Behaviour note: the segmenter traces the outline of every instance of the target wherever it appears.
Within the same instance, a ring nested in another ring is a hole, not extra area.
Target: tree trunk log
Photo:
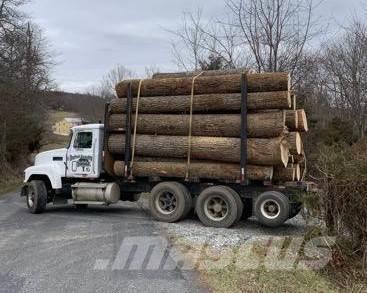
[[[300,134],[297,132],[290,132],[286,135],[289,146],[289,150],[290,154],[294,155],[298,155],[302,154],[302,140]]]
[[[296,170],[292,165],[288,165],[288,167],[278,166],[274,167],[274,171],[273,180],[275,181],[284,182],[295,181],[296,175]]]
[[[199,136],[240,137],[241,133],[241,116],[237,114],[198,114],[192,116],[192,136]],[[138,115],[137,132],[139,134],[170,135],[184,136],[189,134],[189,115],[142,114]],[[276,112],[248,114],[248,137],[265,138],[281,136],[285,129],[285,119],[283,111]],[[115,114],[110,116],[109,123],[109,127],[114,130],[120,128],[124,129],[126,125],[126,114]],[[132,116],[132,128],[134,127],[135,119],[135,115]]]
[[[156,96],[164,96],[187,95],[191,94],[192,83],[193,79],[191,78],[169,78],[165,79],[148,79],[143,81],[141,87],[141,97]],[[195,82],[194,89],[195,95],[202,94],[225,93],[241,93],[241,77],[240,73],[235,75],[210,76],[198,77]],[[288,73],[262,73],[260,74],[252,74],[248,75],[248,92],[286,91],[290,91],[290,78]],[[131,84],[132,88],[132,95],[136,97],[138,90],[139,80],[127,80],[119,83],[116,87],[117,96],[123,98],[127,96],[128,85]]]
[[[154,74],[152,78],[155,79],[176,78],[190,77],[194,77],[200,74],[202,75],[200,76],[214,76],[227,75],[240,74],[244,73],[247,74],[251,74],[256,73],[252,70],[240,69],[231,69],[227,70],[219,70],[199,71],[180,72],[170,73],[158,73]]]
[[[133,176],[140,177],[164,177],[185,178],[187,165],[184,161],[179,162],[175,161],[170,162],[164,161],[160,161],[158,157],[155,161],[145,162],[147,161],[135,161],[133,167]],[[212,162],[202,162],[194,161],[190,163],[189,176],[191,178],[213,179],[235,181],[240,179],[240,166],[236,164]],[[272,180],[273,172],[273,166],[259,166],[247,165],[247,178],[251,180],[262,181],[268,181]],[[125,163],[121,161],[115,161],[114,170],[116,176],[123,176]]]
[[[298,125],[297,130],[300,132],[308,132],[308,125],[307,116],[304,110],[302,109],[298,110],[297,109]]]
[[[240,138],[208,137],[198,137],[193,136],[191,143],[191,159],[230,162],[240,163]],[[135,156],[160,157],[187,158],[188,150],[188,136],[166,136],[144,135],[137,135],[136,139]],[[281,138],[263,139],[248,139],[248,164],[261,165],[282,165],[286,166],[288,162],[288,144],[285,139]],[[113,154],[124,154],[125,148],[125,136],[116,134],[110,136],[108,140],[108,149]]]
[[[290,131],[297,131],[298,127],[298,112],[293,110],[287,110],[285,114],[286,118],[286,125]]]
[[[204,95],[195,95],[193,103],[193,113],[209,113],[232,112],[240,113],[241,107],[241,94],[208,94]],[[190,113],[190,96],[186,95],[184,96],[169,96],[147,97],[141,97],[139,103],[139,113],[148,114],[158,114],[163,113],[167,114],[172,113]],[[266,92],[248,93],[248,109],[251,110],[276,109],[291,109],[291,99],[288,91],[276,91],[274,92]],[[109,108],[111,113],[126,113],[127,99],[113,99]],[[133,100],[133,111],[136,111],[136,97]]]

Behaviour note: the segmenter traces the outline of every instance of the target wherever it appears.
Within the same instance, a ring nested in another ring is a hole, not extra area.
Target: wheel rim
[[[280,213],[281,209],[279,203],[274,200],[269,199],[264,201],[263,201],[261,205],[261,211],[262,215],[268,219],[274,219],[278,217]]]
[[[174,213],[177,208],[177,199],[174,193],[170,192],[166,191],[168,192],[163,192],[156,198],[155,203],[156,209],[161,213],[167,215]]]
[[[29,186],[28,189],[27,197],[27,201],[30,208],[31,206],[31,209],[34,205],[35,197],[35,193],[33,187]]]
[[[229,210],[228,203],[225,199],[218,195],[214,195],[206,199],[204,203],[204,212],[205,214],[210,220],[215,221],[221,221],[227,217]]]

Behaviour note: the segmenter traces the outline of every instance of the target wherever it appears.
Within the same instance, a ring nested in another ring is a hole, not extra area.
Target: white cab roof
[[[98,129],[102,129],[104,128],[104,124],[84,124],[86,125],[82,125],[73,127],[72,128],[73,131],[78,130],[89,130]]]

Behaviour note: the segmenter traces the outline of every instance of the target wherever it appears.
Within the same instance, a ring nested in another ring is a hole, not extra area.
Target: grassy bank
[[[201,276],[204,282],[215,292],[301,292],[299,293],[314,292],[367,292],[367,287],[366,280],[360,268],[355,265],[353,267],[345,268],[336,268],[329,265],[324,269],[320,271],[304,270],[296,270],[288,271],[259,269],[247,271],[238,270],[235,266],[229,266],[223,269],[205,271],[201,271]]]
[[[286,292],[366,292],[367,282],[360,261],[356,260],[352,263],[347,263],[338,257],[337,250],[332,250],[332,258],[326,266],[318,270],[308,269],[300,269],[297,265],[300,260],[307,261],[313,259],[302,255],[303,248],[297,253],[298,259],[295,263],[295,266],[288,269],[283,269],[277,265],[273,268],[266,267],[264,264],[265,257],[269,256],[269,247],[262,244],[255,243],[251,250],[250,254],[245,256],[240,256],[239,251],[242,246],[236,246],[229,248],[224,247],[215,249],[211,247],[193,246],[187,243],[184,238],[176,239],[172,237],[173,246],[183,253],[185,257],[199,273],[201,282],[213,292]],[[283,243],[279,257],[280,261],[287,257],[287,244]],[[253,264],[259,262],[253,269],[241,267],[238,262],[245,264]],[[224,260],[226,264],[225,266],[216,266]]]

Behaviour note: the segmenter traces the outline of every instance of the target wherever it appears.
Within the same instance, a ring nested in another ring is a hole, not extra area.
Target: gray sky
[[[32,0],[26,7],[26,11],[43,30],[52,50],[55,54],[57,64],[52,75],[61,90],[83,92],[88,86],[95,85],[115,64],[121,64],[143,75],[145,66],[151,65],[156,66],[162,71],[172,71],[177,70],[171,55],[169,40],[171,36],[165,29],[173,29],[179,25],[183,12],[193,10],[200,6],[203,10],[205,19],[220,17],[224,8],[224,0],[108,0],[104,1],[86,0],[64,0],[60,1],[40,0]],[[331,28],[336,27],[337,23],[341,24],[354,13],[361,13],[363,7],[367,7],[367,0],[324,0],[316,10],[317,16],[330,23]]]

